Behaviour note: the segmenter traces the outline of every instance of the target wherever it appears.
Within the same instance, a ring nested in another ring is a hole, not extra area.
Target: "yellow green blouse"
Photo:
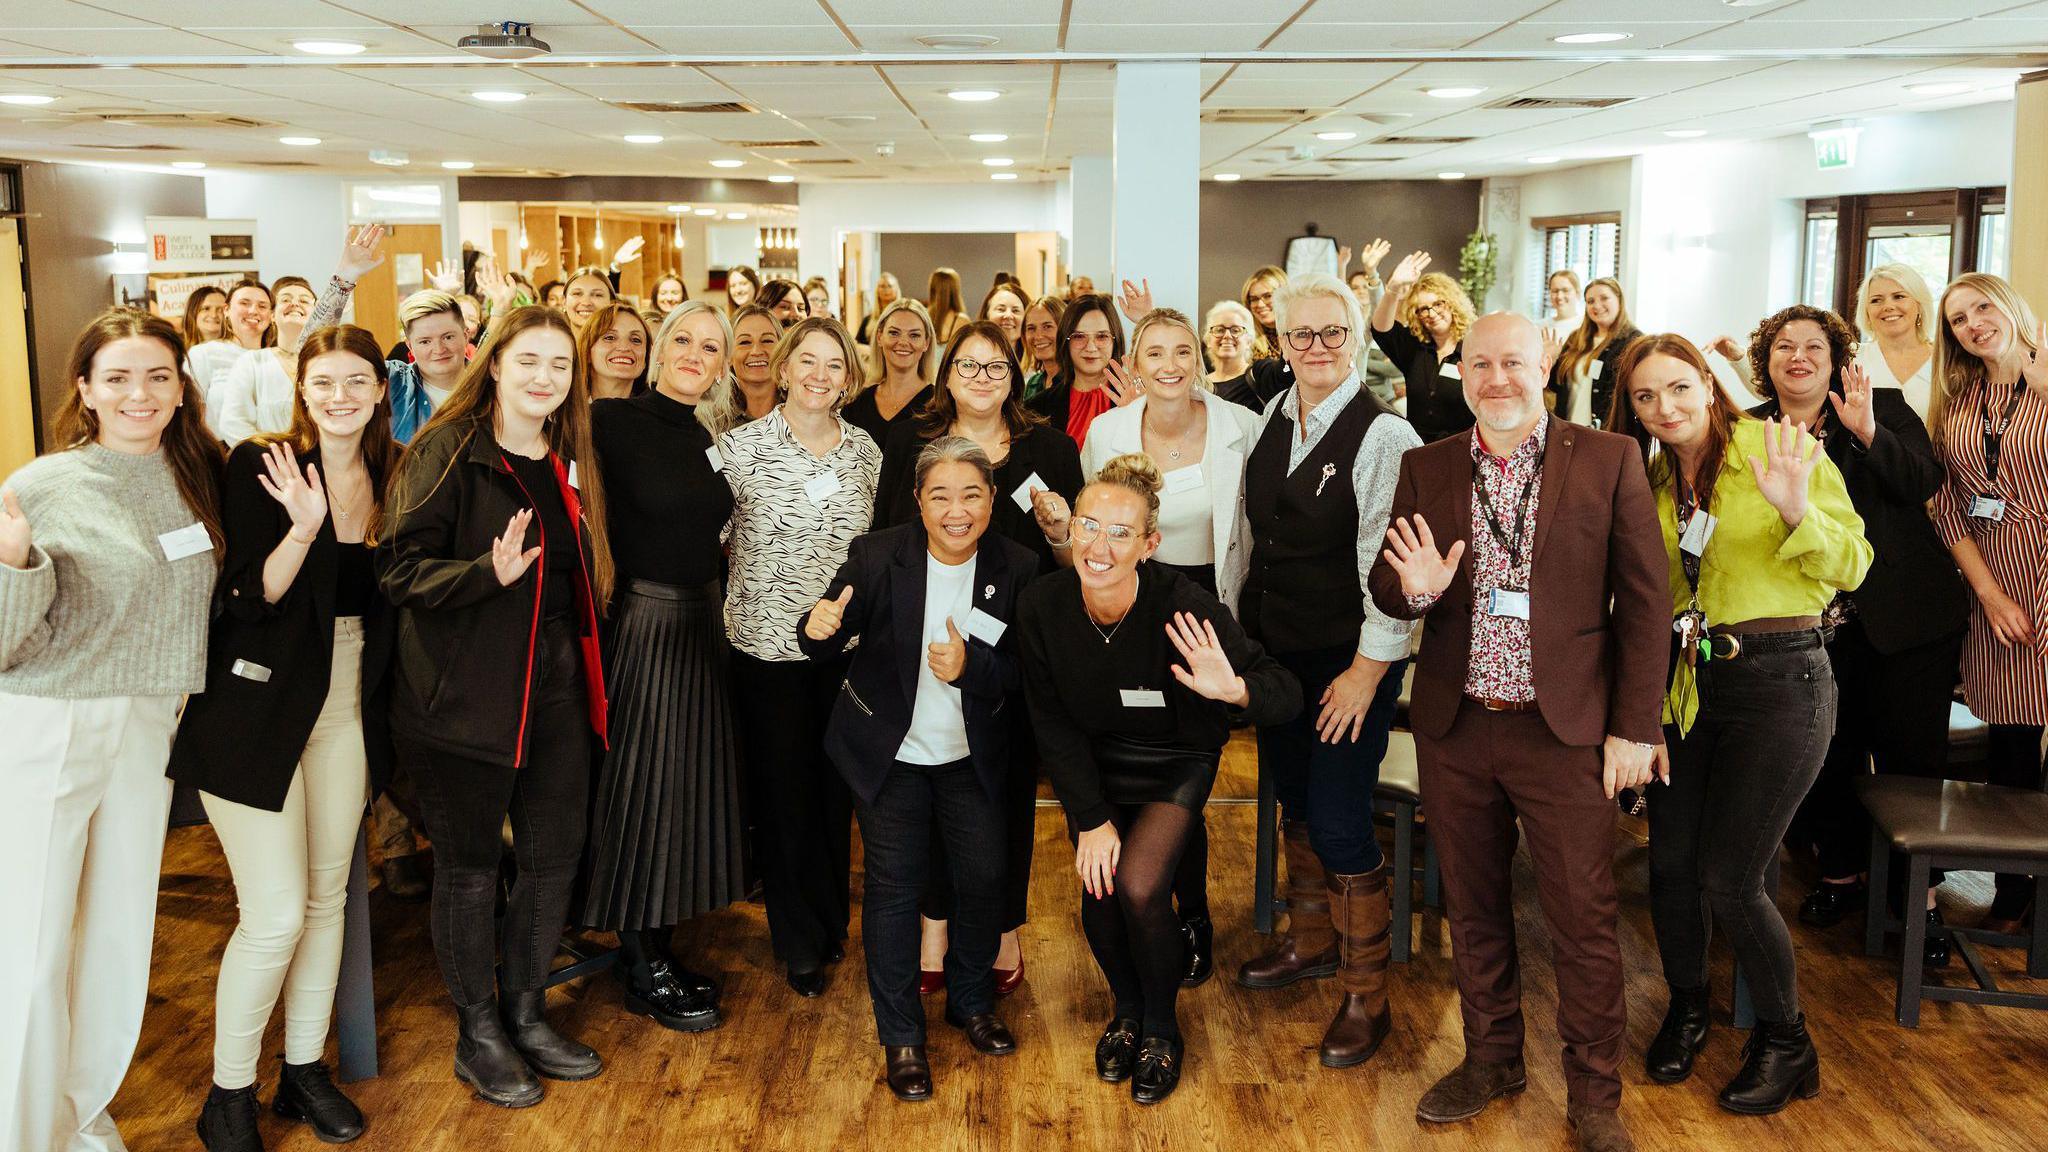
[[[1874,556],[1837,466],[1822,452],[1809,479],[1808,510],[1796,529],[1789,527],[1759,491],[1748,459],[1766,460],[1764,421],[1739,419],[1708,509],[1719,520],[1702,559],[1698,598],[1710,628],[1757,619],[1821,615],[1838,591],[1853,590],[1862,583]],[[1681,560],[1671,453],[1660,453],[1649,465],[1666,552],[1674,617],[1689,606],[1692,595]],[[1699,709],[1692,669],[1680,660],[1665,701],[1664,720],[1688,731]]]

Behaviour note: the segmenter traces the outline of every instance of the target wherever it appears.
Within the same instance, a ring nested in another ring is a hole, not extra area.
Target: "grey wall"
[[[22,165],[23,221],[33,360],[44,433],[70,385],[65,376],[71,344],[92,318],[112,304],[115,265],[111,247],[115,237],[142,238],[146,216],[206,216],[204,184],[201,178],[28,161]]]
[[[951,267],[961,275],[963,308],[972,317],[991,288],[996,271],[1015,271],[1015,233],[887,233],[878,234],[879,269],[896,275],[906,295],[924,301],[930,273],[937,267]]]
[[[1263,181],[1229,184],[1203,183],[1200,205],[1202,307],[1239,297],[1245,277],[1260,265],[1282,263],[1287,240],[1306,232],[1305,223],[1316,222],[1320,234],[1359,251],[1376,236],[1390,241],[1393,250],[1380,269],[1388,275],[1402,256],[1420,248],[1434,256],[1433,269],[1456,275],[1457,254],[1479,221],[1481,181],[1420,181]],[[1097,276],[1098,290],[1110,290]]]

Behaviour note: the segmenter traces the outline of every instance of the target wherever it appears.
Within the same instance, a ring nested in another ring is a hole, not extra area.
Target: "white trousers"
[[[177,718],[178,696],[51,699],[0,694],[0,934],[0,1150],[7,1152],[116,1152],[126,1148],[107,1109],[124,1077],[138,1042],[147,994],[160,866],[172,785],[164,776]]]
[[[285,1006],[285,1060],[296,1065],[316,1062],[324,1056],[343,947],[346,885],[366,800],[367,772],[360,703],[360,666],[363,638],[360,617],[337,619],[330,687],[280,812],[254,808],[201,792],[201,799],[228,859],[241,916],[222,957],[216,996],[214,1083],[225,1089],[243,1088],[255,1083],[265,1029],[282,992]]]

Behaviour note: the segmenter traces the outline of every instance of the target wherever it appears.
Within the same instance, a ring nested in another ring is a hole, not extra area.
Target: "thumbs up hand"
[[[948,616],[946,623],[948,638],[945,642],[933,643],[928,646],[928,662],[935,676],[944,683],[954,683],[964,671],[967,651],[966,640],[956,628],[952,619]]]
[[[806,618],[805,633],[812,640],[825,641],[836,635],[842,627],[845,611],[854,593],[853,586],[847,585],[836,599],[820,599]]]

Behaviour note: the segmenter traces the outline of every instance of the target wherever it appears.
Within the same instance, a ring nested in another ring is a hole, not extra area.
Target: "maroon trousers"
[[[1612,866],[1615,804],[1603,794],[1601,749],[1563,745],[1537,712],[1491,712],[1467,699],[1444,738],[1417,737],[1422,804],[1439,856],[1468,1056],[1496,1063],[1522,1056],[1524,1035],[1511,880],[1518,817],[1534,863],[1540,903],[1552,934],[1564,1065],[1570,1101],[1611,1109],[1620,1104],[1619,1068],[1625,1037],[1623,970],[1617,935],[1618,904]]]

